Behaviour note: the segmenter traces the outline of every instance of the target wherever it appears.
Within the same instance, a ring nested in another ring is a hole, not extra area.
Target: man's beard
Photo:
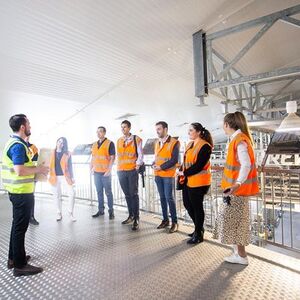
[[[26,136],[27,137],[28,137],[32,134],[31,133],[29,130],[25,130],[25,132],[24,132]]]

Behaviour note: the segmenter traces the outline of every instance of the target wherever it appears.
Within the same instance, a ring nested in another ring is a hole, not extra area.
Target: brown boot
[[[171,227],[169,231],[169,233],[173,233],[178,231],[178,224],[176,223],[172,223]]]
[[[159,226],[158,225],[157,229],[161,229],[165,228],[169,226],[169,220],[163,220]]]

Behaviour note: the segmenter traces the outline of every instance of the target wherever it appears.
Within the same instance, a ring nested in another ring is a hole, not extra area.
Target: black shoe
[[[161,229],[165,228],[169,226],[169,220],[163,220],[159,226],[158,225],[157,229]]]
[[[195,233],[195,231],[189,234],[188,235],[189,237],[193,237]],[[205,230],[203,227],[201,231],[203,234],[204,235]]]
[[[192,238],[187,241],[187,244],[196,244],[201,243],[205,240],[203,240],[203,235],[202,231],[200,234],[197,234],[196,231]]]
[[[33,217],[31,217],[29,221],[30,224],[35,225],[39,225],[39,222]]]
[[[111,220],[115,218],[115,217],[114,213],[109,213],[109,219]]]
[[[171,227],[169,231],[169,233],[173,233],[178,231],[178,224],[176,223],[172,223]]]
[[[101,212],[99,211],[95,214],[91,216],[94,218],[104,215],[104,212]]]
[[[37,274],[43,272],[43,268],[39,267],[31,266],[33,265],[26,264],[24,267],[20,268],[14,268],[13,273],[13,275],[17,277],[22,276],[28,276]]]
[[[9,259],[8,258],[7,267],[9,269],[15,268],[14,267],[14,265],[13,260]],[[31,256],[27,255],[26,258],[26,262],[28,262],[31,258]]]
[[[133,231],[137,231],[139,228],[139,222],[136,218],[133,223],[132,228]]]
[[[127,219],[122,222],[122,224],[125,224],[123,225],[129,224],[133,222],[133,218],[129,216]]]

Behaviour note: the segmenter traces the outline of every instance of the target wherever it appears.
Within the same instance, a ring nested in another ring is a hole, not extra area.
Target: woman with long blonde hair
[[[249,196],[256,195],[259,191],[253,146],[253,141],[247,123],[245,116],[240,112],[236,112],[227,114],[224,119],[223,129],[230,138],[227,154],[221,185],[223,192],[223,202],[220,209],[220,213],[217,219],[214,235],[214,238],[220,238],[222,243],[233,245],[233,254],[223,260],[227,262],[248,265],[248,260],[245,248],[250,242],[250,227],[249,204],[248,200]]]

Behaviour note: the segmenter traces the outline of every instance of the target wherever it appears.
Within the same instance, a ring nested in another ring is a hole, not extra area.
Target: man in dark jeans
[[[109,209],[109,218],[114,220],[113,197],[111,183],[111,174],[112,168],[115,158],[115,147],[113,142],[109,140],[105,137],[106,133],[106,128],[100,125],[97,130],[97,135],[99,140],[93,144],[92,149],[92,155],[90,167],[92,172],[94,175],[94,180],[97,192],[98,198],[98,212],[91,217],[95,218],[104,215],[104,198],[103,189],[106,195]]]
[[[176,207],[176,203],[174,197],[174,179],[176,171],[176,166],[178,162],[179,156],[179,150],[180,146],[179,141],[172,137],[168,133],[168,125],[165,121],[161,121],[156,124],[156,128],[158,139],[155,145],[155,161],[153,165],[154,172],[155,176],[155,180],[160,197],[162,211],[163,215],[163,219],[161,223],[157,228],[159,229],[163,229],[169,226],[169,222],[168,207],[169,207],[172,220],[172,224],[169,230],[169,234],[178,231],[178,227]]]
[[[126,199],[128,210],[129,215],[127,219],[122,222],[122,224],[131,224],[133,221],[132,230],[139,230],[139,206],[138,183],[138,171],[139,167],[143,164],[143,159],[142,140],[141,138],[130,133],[131,128],[131,124],[128,120],[124,120],[121,124],[122,134],[123,132],[123,137],[119,138],[117,144],[117,153],[118,157],[117,162],[118,176],[120,184]]]
[[[13,272],[14,276],[33,275],[42,272],[42,268],[33,266],[27,263],[31,256],[26,256],[25,247],[25,236],[28,226],[34,199],[34,176],[39,173],[47,175],[49,169],[44,166],[39,166],[35,167],[32,161],[25,139],[31,134],[29,121],[25,115],[21,114],[10,117],[9,124],[14,133],[7,143],[3,151],[2,162],[1,176],[4,187],[8,191],[9,197],[13,207],[13,217],[10,240],[8,261],[7,265],[9,269],[15,268]]]

